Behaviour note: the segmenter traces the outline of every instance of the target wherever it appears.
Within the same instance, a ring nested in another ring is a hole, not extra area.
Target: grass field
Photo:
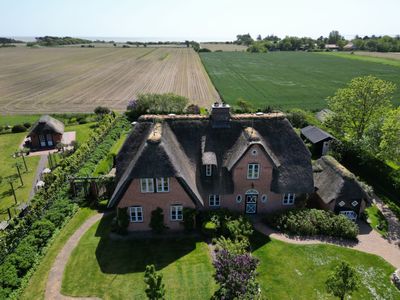
[[[201,106],[209,106],[218,96],[206,73],[198,56],[192,49],[182,48],[71,48],[63,47],[34,49],[24,48],[8,48],[0,49],[0,110],[2,114],[13,113],[29,114],[67,112],[92,112],[95,107],[101,105],[118,110],[125,110],[128,102],[138,94],[149,92],[158,93],[173,92],[187,97],[192,101]]]
[[[333,56],[345,58],[349,59],[358,60],[369,62],[378,63],[389,65],[397,67],[400,67],[400,53],[390,53],[368,52],[354,52],[354,54],[352,54],[348,52],[321,52],[320,54]]]
[[[110,218],[94,225],[81,239],[68,262],[62,284],[62,292],[67,295],[80,296],[96,296],[105,299],[145,299],[143,273],[146,264],[154,263],[163,275],[168,299],[209,299],[216,287],[212,276],[214,271],[212,266],[208,246],[200,239],[188,238],[113,240],[108,235],[110,223]],[[269,299],[335,299],[326,293],[324,283],[332,267],[342,260],[347,261],[355,267],[360,275],[362,282],[360,289],[351,299],[399,299],[400,294],[390,282],[389,276],[395,269],[379,257],[353,250],[329,245],[294,245],[270,239],[256,232],[252,242],[255,256],[260,259],[258,280],[264,295]]]
[[[282,109],[298,108],[309,109],[320,109],[326,107],[326,97],[333,95],[337,89],[342,87],[354,77],[371,74],[386,80],[396,83],[398,87],[393,101],[396,105],[400,104],[400,69],[394,66],[360,60],[349,59],[332,55],[324,55],[317,53],[293,52],[274,52],[263,54],[257,54],[237,52],[225,52],[221,53],[201,53],[202,60],[215,86],[226,103],[235,104],[239,98],[249,101],[257,108],[263,108],[268,105]]]

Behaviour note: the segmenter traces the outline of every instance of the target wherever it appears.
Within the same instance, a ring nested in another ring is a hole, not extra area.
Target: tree
[[[325,283],[326,285],[327,292],[334,295],[342,300],[344,299],[346,295],[351,295],[354,290],[355,292],[358,288],[360,280],[358,275],[354,269],[346,262],[341,262],[332,272],[328,278]]]
[[[215,293],[213,299],[257,299],[259,296],[259,285],[256,280],[256,269],[259,262],[258,259],[247,253],[243,254],[237,254],[231,253],[223,249],[217,253],[216,259],[213,263],[216,271],[214,277],[220,288]]]
[[[250,34],[244,34],[240,35],[237,35],[237,38],[235,42],[234,43],[236,44],[248,46],[252,44],[254,41]]]
[[[328,44],[336,44],[341,40],[343,40],[343,38],[339,33],[339,31],[333,30],[335,31],[331,31],[329,34],[328,40]]]
[[[391,106],[391,99],[396,87],[393,83],[379,79],[370,75],[368,76],[353,78],[346,87],[338,90],[333,97],[328,97],[328,103],[329,107],[334,113],[329,122],[335,123],[337,128],[333,128],[339,135],[342,131],[347,139],[355,139],[355,143],[361,141],[367,129],[377,120],[385,114]]]
[[[99,106],[95,108],[94,113],[97,115],[103,115],[108,114],[110,113],[110,109],[107,107]]]
[[[400,106],[398,108],[390,111],[383,122],[381,130],[381,138],[379,146],[380,150],[380,156],[385,159],[389,159],[400,163],[400,138],[399,140],[400,134]]]
[[[153,300],[165,299],[165,287],[163,283],[162,282],[162,274],[157,274],[154,265],[147,265],[145,270],[144,281],[146,285],[146,289],[145,291],[148,299]]]

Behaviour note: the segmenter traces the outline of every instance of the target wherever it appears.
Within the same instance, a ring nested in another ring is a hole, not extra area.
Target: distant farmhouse
[[[165,224],[172,229],[182,229],[183,208],[188,207],[203,210],[225,208],[251,215],[281,210],[295,207],[297,202],[304,195],[314,191],[311,155],[284,115],[280,113],[262,114],[264,113],[231,115],[229,105],[217,104],[213,105],[210,117],[197,115],[142,116],[116,158],[118,185],[109,203],[109,207],[127,207],[130,218],[129,230],[148,230],[152,211],[158,207],[162,208],[165,215]],[[158,119],[160,123],[154,123],[153,119]]]

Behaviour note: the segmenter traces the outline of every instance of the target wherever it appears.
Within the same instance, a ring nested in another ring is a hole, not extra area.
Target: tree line
[[[257,37],[255,41],[250,34],[239,34],[234,42],[235,44],[248,46],[248,52],[288,51],[294,51],[298,50],[309,51],[322,51],[328,49],[327,45],[335,45],[339,51],[346,49],[346,45],[349,45],[347,50],[362,50],[384,52],[400,52],[400,35],[393,37],[387,35],[383,36],[365,36],[362,38],[357,35],[354,39],[346,40],[338,31],[334,30],[329,33],[328,37],[320,36],[319,38],[315,39],[308,37],[287,36],[282,39],[274,35],[269,35],[263,38],[260,34]]]

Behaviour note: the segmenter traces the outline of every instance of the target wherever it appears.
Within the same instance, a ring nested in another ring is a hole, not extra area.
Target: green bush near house
[[[334,213],[322,210],[314,209],[301,209],[297,210],[291,210],[280,213],[268,215],[263,219],[267,224],[284,232],[297,235],[321,235],[352,239],[357,239],[357,235],[359,234],[359,230],[358,226],[343,215],[335,215]]]
[[[376,205],[370,205],[372,206],[366,208],[365,211],[366,216],[369,221],[371,226],[383,236],[386,237],[388,232],[388,222],[382,213],[378,208]]]

